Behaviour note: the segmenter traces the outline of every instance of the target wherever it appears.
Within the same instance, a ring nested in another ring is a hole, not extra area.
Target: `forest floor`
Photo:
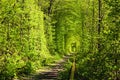
[[[63,58],[59,60],[54,63],[47,65],[48,66],[44,69],[41,69],[39,70],[34,74],[30,76],[24,77],[23,77],[19,80],[60,80],[59,77],[59,73],[65,70],[63,66],[65,65],[63,64],[67,64],[68,60],[72,57],[72,54],[67,55],[63,56]]]

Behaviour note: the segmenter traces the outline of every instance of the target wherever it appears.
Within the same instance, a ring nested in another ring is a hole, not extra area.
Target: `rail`
[[[70,75],[69,80],[74,80],[75,71],[75,67],[77,66],[75,66],[76,62],[75,64],[75,57],[76,59],[75,53],[73,57],[73,62],[71,66]]]

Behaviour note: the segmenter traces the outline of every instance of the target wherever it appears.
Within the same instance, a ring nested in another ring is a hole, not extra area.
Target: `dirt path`
[[[64,56],[63,59],[60,60],[52,66],[50,70],[43,72],[42,72],[36,77],[38,78],[34,80],[59,80],[58,77],[59,72],[64,70],[63,65],[66,64],[64,63],[68,61],[67,60],[72,56],[70,55],[66,55],[68,56]]]
[[[43,71],[40,71],[38,74],[31,77],[25,79],[25,78],[21,80],[60,80],[58,79],[59,77],[58,76],[59,72],[64,70],[63,66],[68,60],[72,55],[71,53],[71,55],[67,55],[65,56],[60,60],[53,64],[48,65],[51,67],[51,68],[47,70]]]

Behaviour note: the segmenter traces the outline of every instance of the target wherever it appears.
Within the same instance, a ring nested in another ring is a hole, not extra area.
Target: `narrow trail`
[[[58,78],[59,72],[64,70],[63,66],[72,55],[73,54],[65,56],[64,55],[63,59],[60,60],[53,65],[51,63],[52,66],[50,70],[43,72],[39,73],[39,76],[38,74],[35,80],[59,80],[59,76]]]
[[[21,80],[24,80],[60,80],[59,77],[59,72],[64,71],[63,64],[64,66],[65,62],[66,64],[69,59],[70,58],[71,58],[73,54],[69,54],[69,55],[64,56],[62,59],[57,61],[56,63],[48,65],[48,66],[52,67],[49,69],[38,73],[38,74],[31,77],[28,78],[30,79],[26,78],[26,79],[25,78]]]

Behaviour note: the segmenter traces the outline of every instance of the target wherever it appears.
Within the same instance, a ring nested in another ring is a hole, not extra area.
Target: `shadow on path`
[[[42,72],[37,75],[32,79],[35,80],[59,80],[59,76],[58,78],[59,72],[64,70],[63,66],[72,55],[71,53],[71,55],[67,55],[63,57],[64,58],[60,60],[54,64],[48,65],[51,66],[51,69],[47,71]]]
[[[64,56],[62,59],[57,61],[56,63],[48,65],[50,68],[47,70],[38,72],[37,74],[30,76],[26,78],[27,77],[23,77],[22,80],[60,80],[58,74],[59,76],[59,72],[64,71],[64,67],[63,69],[64,64],[68,62],[69,58],[72,57],[73,54],[69,54],[69,55]]]

